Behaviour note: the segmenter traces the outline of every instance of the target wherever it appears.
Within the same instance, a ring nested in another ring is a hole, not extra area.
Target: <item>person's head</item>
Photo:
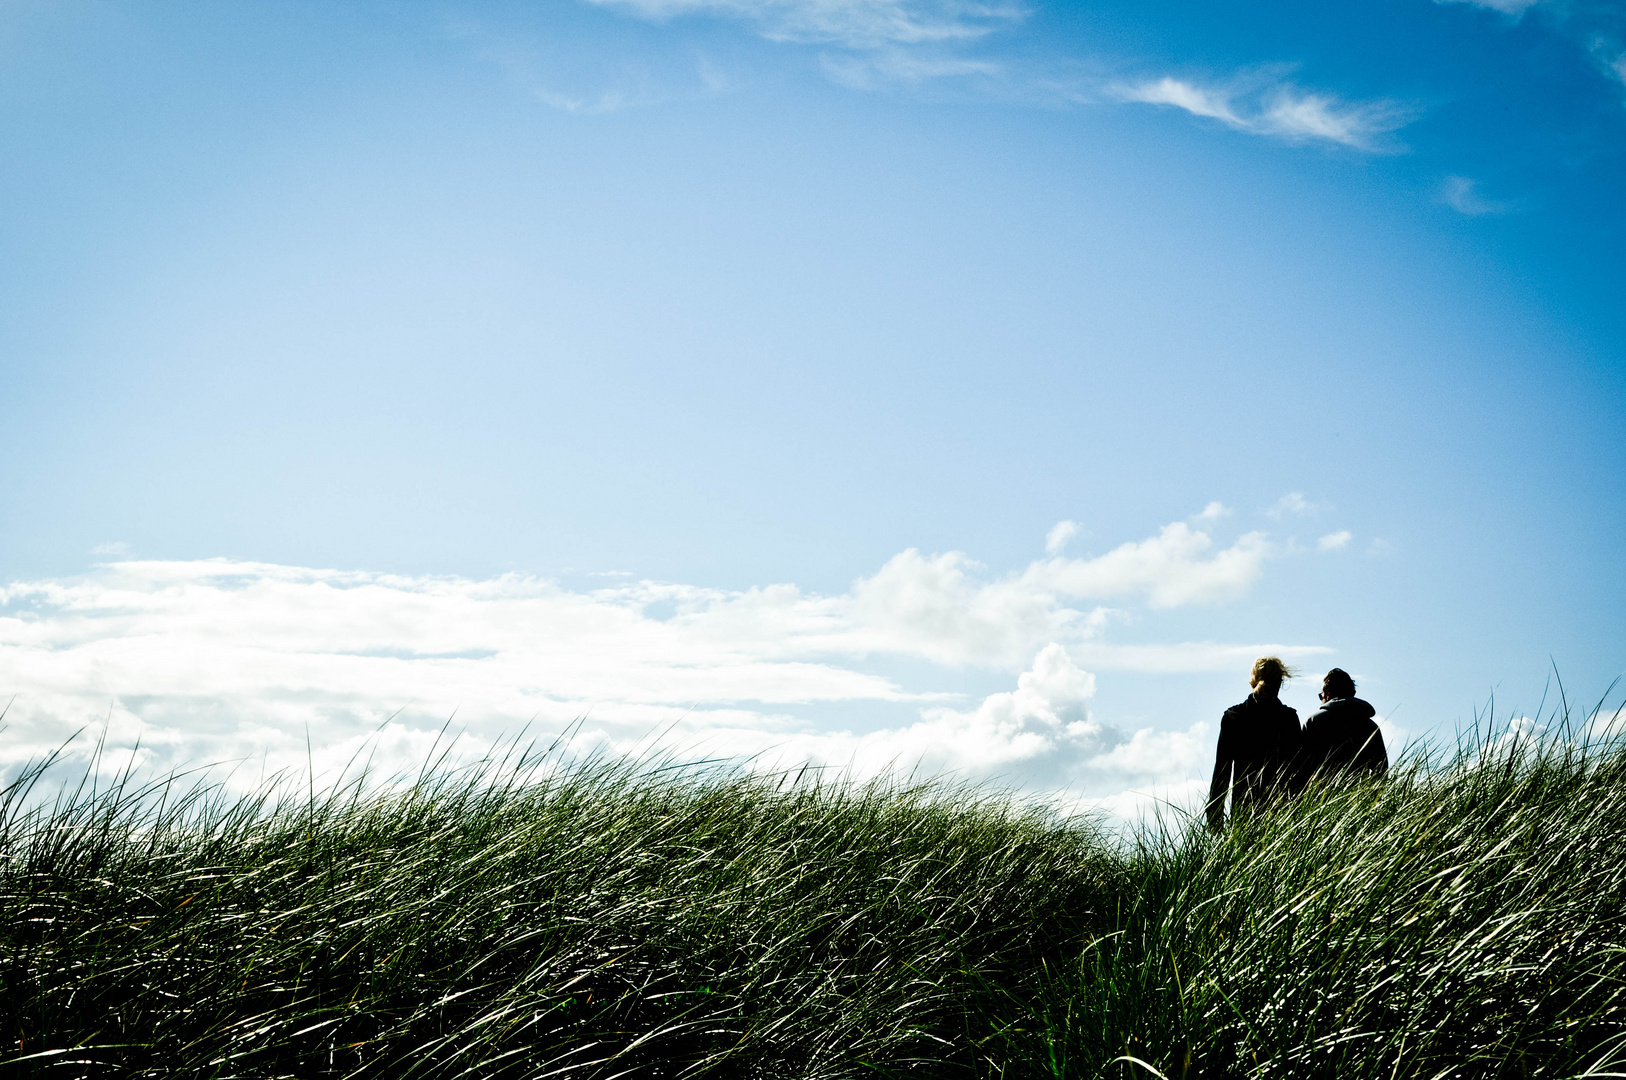
[[[1354,698],[1356,690],[1355,684],[1350,674],[1339,668],[1333,668],[1324,677],[1321,699],[1325,701],[1341,698]]]
[[[1255,693],[1274,698],[1279,692],[1282,682],[1293,677],[1294,673],[1283,661],[1275,657],[1263,657],[1256,660],[1251,670],[1250,683]]]

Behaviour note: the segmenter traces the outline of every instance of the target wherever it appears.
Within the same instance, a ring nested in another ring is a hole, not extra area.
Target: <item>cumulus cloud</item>
[[[1582,728],[1582,738],[1587,741],[1616,741],[1626,737],[1626,707],[1621,707],[1609,712],[1600,707],[1589,714]]]
[[[1130,671],[1159,674],[1207,672],[1216,673],[1244,670],[1259,656],[1274,655],[1289,661],[1300,661],[1329,654],[1332,650],[1324,647],[1273,643],[1238,645],[1207,642],[1193,642],[1173,644],[1117,644],[1093,639],[1074,646],[1071,651],[1081,661],[1099,670]]]
[[[1190,604],[1210,604],[1238,598],[1246,593],[1261,576],[1263,565],[1274,550],[1264,533],[1251,532],[1239,538],[1228,548],[1209,554],[1214,545],[1210,536],[1180,521],[1164,527],[1157,536],[1138,542],[1126,543],[1094,559],[1052,559],[1031,565],[1020,580],[1026,586],[1067,598],[1143,598],[1152,608],[1169,608]]]
[[[1065,520],[1054,525],[1046,536],[1045,549],[1047,554],[1053,556],[1059,555],[1063,551],[1070,539],[1078,534],[1080,527],[1075,521]]]
[[[108,745],[149,765],[245,760],[239,775],[305,767],[307,732],[318,772],[332,772],[360,753],[388,772],[421,762],[449,717],[463,752],[478,753],[527,726],[546,736],[580,721],[572,745],[632,753],[652,736],[673,751],[781,764],[809,761],[860,771],[921,767],[1000,777],[1029,787],[1065,784],[1093,798],[1112,798],[1139,784],[1180,789],[1191,733],[1119,732],[1089,716],[1096,670],[1208,671],[1232,668],[1264,652],[1304,656],[1315,647],[1216,643],[1116,646],[1103,638],[1109,612],[1100,602],[1159,608],[1223,602],[1246,594],[1273,551],[1267,537],[1253,532],[1224,547],[1183,522],[1096,556],[1063,557],[1059,547],[1019,572],[992,576],[963,554],[904,551],[842,593],[822,596],[787,583],[730,591],[612,577],[586,590],[519,574],[481,580],[316,569],[224,560],[116,562],[76,578],[15,582],[0,588],[0,695],[14,697],[0,769],[46,753],[78,728],[106,729]],[[1013,675],[1016,686],[970,704],[930,674],[968,667]],[[894,718],[838,731],[808,717],[832,706]],[[908,685],[875,666],[901,659],[920,685]]]
[[[1340,550],[1347,546],[1352,538],[1352,533],[1347,530],[1341,530],[1321,536],[1318,541],[1318,548],[1323,551]]]
[[[1330,94],[1303,91],[1287,83],[1256,75],[1242,76],[1224,83],[1208,85],[1169,76],[1131,84],[1116,84],[1110,91],[1121,101],[1175,107],[1197,116],[1213,119],[1239,131],[1297,142],[1321,140],[1375,153],[1395,148],[1386,137],[1411,121],[1416,111],[1393,100],[1349,102]]]
[[[846,766],[865,776],[891,768],[919,766],[931,772],[981,776],[1020,772],[1023,779],[1055,787],[1065,784],[1080,767],[1124,740],[1119,733],[1092,721],[1087,706],[1095,691],[1095,676],[1079,668],[1060,644],[1051,642],[1038,652],[1030,668],[1019,676],[1015,691],[990,694],[975,709],[929,708],[922,710],[920,721],[907,727],[882,730],[855,737],[845,732],[795,740],[771,756],[795,761],[805,758]]]
[[[1219,501],[1210,501],[1196,517],[1200,520],[1217,520],[1230,515],[1233,512]]]
[[[1263,512],[1274,520],[1289,517],[1304,517],[1316,515],[1329,507],[1306,499],[1302,492],[1290,492],[1285,494],[1274,504]]]

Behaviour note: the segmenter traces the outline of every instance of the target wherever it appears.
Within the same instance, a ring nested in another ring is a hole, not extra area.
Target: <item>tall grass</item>
[[[1470,744],[1441,769],[1414,755],[1383,782],[1319,787],[1295,803],[1235,824],[1217,841],[1194,829],[1155,828],[1141,833],[1116,929],[1054,969],[1001,1032],[1013,1074],[1042,1076],[1547,1077],[1626,1075],[1626,751],[1619,744],[1584,746],[1557,737]]]
[[[174,798],[168,788],[85,787],[31,810],[18,783],[0,810],[0,913],[5,983],[0,1009],[19,1064],[66,1074],[485,1076],[737,1075],[823,1076],[975,1067],[979,988],[1016,978],[1041,956],[1075,951],[1118,883],[1103,876],[1119,869],[1101,835],[995,798],[949,787],[831,784],[785,777],[647,771],[597,760],[552,773],[527,767],[427,777],[406,791],[369,793],[358,783],[320,798],[281,792],[236,801],[211,788]]]
[[[1626,749],[1553,740],[1473,744],[1441,766],[1411,757],[1383,783],[1324,788],[1214,836],[1174,815],[1125,838],[996,793],[943,784],[876,783],[516,757],[473,771],[434,768],[406,787],[268,788],[249,798],[182,781],[86,783],[40,797],[55,765],[39,762],[0,794],[0,1069],[19,1075],[511,1077],[1166,1076],[1576,1076],[1626,1073]]]

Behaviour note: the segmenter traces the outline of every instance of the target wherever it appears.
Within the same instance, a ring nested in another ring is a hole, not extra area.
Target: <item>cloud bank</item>
[[[814,594],[787,583],[735,591],[644,581],[579,591],[523,574],[480,580],[315,569],[226,560],[114,562],[74,579],[13,583],[0,589],[0,700],[11,696],[0,769],[39,756],[79,728],[106,729],[108,744],[150,766],[236,761],[245,784],[278,769],[306,770],[307,749],[318,773],[331,774],[357,753],[371,753],[387,772],[420,764],[447,718],[471,754],[527,727],[543,739],[573,726],[576,748],[631,754],[656,744],[680,755],[750,759],[762,767],[835,766],[862,776],[915,767],[1102,799],[1130,790],[1184,793],[1206,748],[1206,729],[1122,732],[1091,717],[1096,670],[1189,671],[1235,667],[1266,649],[1304,657],[1325,649],[1257,644],[1117,645],[1104,639],[1109,601],[1152,609],[1223,603],[1246,595],[1275,551],[1266,535],[1252,532],[1223,547],[1186,523],[1089,558],[1051,554],[1014,573],[993,577],[962,553],[902,552],[837,596]],[[931,676],[966,668],[1008,673],[1013,688],[968,701]],[[815,721],[807,711],[866,703],[898,718],[872,727]],[[883,670],[901,661],[924,685],[910,685]]]

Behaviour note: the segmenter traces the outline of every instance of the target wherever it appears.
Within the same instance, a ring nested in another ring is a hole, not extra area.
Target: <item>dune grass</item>
[[[1165,828],[1143,832],[1128,875],[1134,882],[1112,931],[1054,969],[1006,1028],[1005,1059],[1023,1062],[1022,1073],[1054,1076],[1558,1077],[1626,1074],[1626,753],[1618,746],[1581,747],[1549,738],[1470,748],[1441,770],[1413,758],[1386,781],[1315,791],[1296,804],[1240,823],[1216,841],[1197,831]]]
[[[1214,836],[1176,817],[1125,837],[1000,794],[946,784],[869,783],[517,756],[475,770],[430,769],[413,784],[371,788],[361,779],[323,793],[275,786],[248,798],[181,781],[86,783],[41,797],[55,764],[35,764],[0,794],[0,1062],[10,1075],[273,1077],[1405,1076],[1534,1077],[1626,1074],[1626,748],[1550,739],[1475,742],[1441,765],[1414,754],[1383,783],[1324,789]]]

